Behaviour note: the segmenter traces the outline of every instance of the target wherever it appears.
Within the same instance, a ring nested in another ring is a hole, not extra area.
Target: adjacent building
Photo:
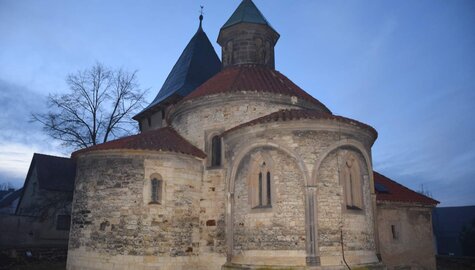
[[[409,189],[381,174],[374,172],[375,189],[377,194],[377,222],[381,256],[384,263],[389,269],[436,269],[436,261],[435,257],[436,251],[434,237],[434,233],[432,229],[432,211],[439,202],[433,199]]]
[[[72,159],[34,153],[25,181],[23,188],[18,191],[18,204],[13,214],[0,217],[0,226],[1,230],[0,239],[0,247],[7,248],[62,248],[66,250],[69,236],[69,230],[71,219],[71,205],[74,187],[75,171],[75,164]]]

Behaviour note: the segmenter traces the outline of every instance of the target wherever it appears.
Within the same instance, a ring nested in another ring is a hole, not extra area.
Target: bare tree
[[[131,118],[139,109],[143,108],[145,91],[140,89],[135,72],[130,73],[121,69],[112,70],[97,62],[92,68],[69,75],[66,81],[69,87],[69,92],[65,94],[57,94],[49,95],[48,100],[49,112],[32,114],[32,120],[42,123],[44,131],[53,138],[62,141],[64,146],[69,146],[77,149],[103,143],[109,140],[130,134],[137,130]]]

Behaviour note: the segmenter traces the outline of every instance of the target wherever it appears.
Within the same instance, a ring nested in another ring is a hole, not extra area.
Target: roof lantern
[[[235,11],[221,29],[218,38],[218,42],[222,48],[222,55],[223,67],[237,65],[247,65],[251,64],[268,66],[275,69],[274,48],[280,36],[272,27],[257,7],[252,0],[243,0]]]

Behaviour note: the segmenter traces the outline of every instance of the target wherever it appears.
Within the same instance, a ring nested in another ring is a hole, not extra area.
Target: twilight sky
[[[373,148],[374,169],[415,190],[420,190],[422,185],[444,206],[475,205],[475,66],[475,0],[446,1],[442,0],[367,0],[355,1],[253,0],[281,36],[276,48],[276,68],[331,109],[336,114],[356,119],[369,124],[377,129],[380,135]],[[61,0],[0,0],[0,182],[9,182],[21,188],[34,152],[68,156],[69,152],[43,134],[39,126],[29,122],[29,113],[46,110],[45,99],[48,94],[66,91],[65,79],[67,74],[90,67],[97,61],[111,67],[139,71],[138,78],[143,88],[151,88],[147,100],[152,101],[178,57],[198,27],[199,4],[205,5],[204,28],[219,55],[221,50],[216,42],[219,29],[239,4],[238,0],[165,1]]]

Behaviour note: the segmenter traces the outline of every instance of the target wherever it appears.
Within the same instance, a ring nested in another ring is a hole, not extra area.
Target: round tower
[[[218,42],[222,49],[222,57],[223,67],[235,65],[250,64],[264,65],[275,69],[274,48],[280,36],[271,26],[259,10],[251,0],[244,0],[221,29],[218,38]]]

